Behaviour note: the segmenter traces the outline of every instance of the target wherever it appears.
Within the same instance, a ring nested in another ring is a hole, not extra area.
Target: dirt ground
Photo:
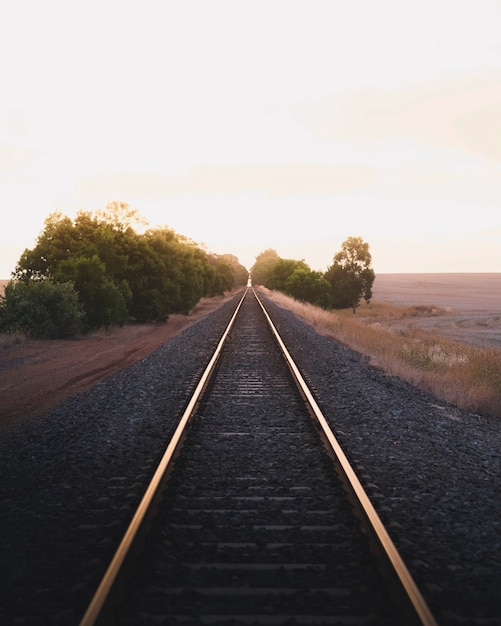
[[[189,315],[171,315],[165,324],[134,324],[95,333],[81,338],[66,340],[29,340],[8,346],[0,347],[0,432],[13,429],[23,421],[33,418],[68,398],[89,388],[97,381],[142,358],[186,328],[194,324],[232,297],[233,293],[220,297],[201,300]]]

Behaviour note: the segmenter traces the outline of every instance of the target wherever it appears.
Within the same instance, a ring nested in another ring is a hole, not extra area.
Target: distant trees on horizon
[[[121,326],[128,321],[144,322],[163,322],[173,313],[187,314],[202,297],[211,297],[247,284],[249,273],[233,254],[216,255],[209,253],[193,241],[167,227],[150,228],[140,235],[133,225],[148,225],[138,212],[122,202],[113,202],[104,209],[94,212],[80,211],[73,220],[59,212],[49,214],[34,247],[23,252],[0,300],[0,332],[19,331],[30,336],[55,338],[70,336],[102,327]],[[348,237],[325,272],[311,270],[304,260],[281,259],[275,250],[268,249],[258,255],[250,271],[253,284],[280,291],[296,299],[327,309],[351,308],[354,314],[362,299],[370,303],[375,275],[371,265],[369,246],[361,237]]]
[[[262,285],[270,289],[280,291],[300,301],[308,302],[325,309],[338,309],[351,308],[354,314],[362,299],[370,303],[375,274],[371,266],[372,259],[368,245],[361,237],[348,237],[343,243],[340,251],[334,255],[332,265],[324,272],[311,270],[304,260],[281,259],[275,250],[269,249],[258,255],[250,273],[253,284]]]

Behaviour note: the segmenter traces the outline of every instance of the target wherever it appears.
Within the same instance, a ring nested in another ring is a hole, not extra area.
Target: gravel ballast
[[[1,549],[0,624],[77,624],[121,536],[169,436],[238,301],[238,296],[177,336],[143,360],[106,379],[52,411],[0,437]],[[501,432],[499,420],[462,411],[412,387],[401,380],[371,368],[363,356],[318,333],[288,312],[263,297],[287,346],[309,383],[350,460],[354,463],[394,541],[427,599],[440,624],[501,624]]]

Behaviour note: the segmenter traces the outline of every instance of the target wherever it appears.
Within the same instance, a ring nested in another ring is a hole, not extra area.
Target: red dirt
[[[165,324],[133,324],[69,340],[25,340],[18,344],[0,348],[0,431],[12,430],[18,425],[61,403],[68,398],[89,388],[99,380],[142,358],[179,333],[199,320],[231,298],[233,293],[226,296],[201,300],[188,316],[173,314]]]

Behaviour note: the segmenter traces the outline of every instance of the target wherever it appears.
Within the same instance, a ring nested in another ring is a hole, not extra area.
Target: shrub
[[[313,271],[308,268],[299,267],[295,269],[285,282],[285,293],[298,300],[304,302],[308,302],[319,307],[330,309],[332,304],[331,289],[329,282],[324,277],[322,273],[318,271]]]
[[[39,338],[63,338],[77,334],[80,330],[84,314],[83,310],[78,300],[78,296],[71,283],[60,283],[49,280],[38,281],[33,280],[24,282],[11,282],[6,285],[4,296],[0,296],[0,332],[21,332],[29,336]]]

